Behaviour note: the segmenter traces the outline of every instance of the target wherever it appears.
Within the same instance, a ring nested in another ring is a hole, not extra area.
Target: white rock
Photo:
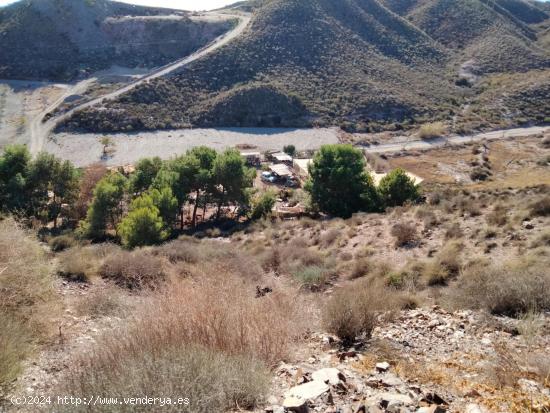
[[[334,385],[338,385],[343,378],[345,382],[343,374],[339,370],[335,368],[325,368],[314,372],[312,375],[313,381],[320,381],[326,384]]]
[[[491,345],[492,343],[492,341],[488,338],[483,338],[481,341],[482,344],[485,345]]]
[[[482,409],[478,404],[471,403],[467,405],[466,405],[464,413],[484,413],[486,409]]]
[[[284,394],[285,399],[282,406],[289,410],[298,409],[305,405],[308,400],[312,400],[329,391],[329,386],[321,381],[315,380],[304,384],[293,387]]]
[[[376,369],[381,372],[385,372],[385,371],[389,370],[390,366],[390,364],[386,362],[376,363]]]

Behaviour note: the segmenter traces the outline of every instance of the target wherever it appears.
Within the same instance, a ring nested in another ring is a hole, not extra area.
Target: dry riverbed
[[[142,158],[157,156],[165,159],[182,154],[193,147],[204,145],[220,151],[227,148],[245,145],[251,150],[264,151],[272,149],[280,150],[286,145],[293,144],[299,150],[314,150],[325,144],[338,143],[338,130],[330,128],[324,129],[279,129],[257,128],[220,128],[218,129],[192,129],[146,132],[130,134],[118,134],[108,135],[115,144],[115,150],[111,158],[105,161],[110,165],[121,165],[130,164]],[[76,166],[85,166],[101,160],[103,146],[99,143],[102,135],[92,134],[81,134],[60,133],[51,136],[44,148],[47,152],[52,153],[61,158],[71,160]]]

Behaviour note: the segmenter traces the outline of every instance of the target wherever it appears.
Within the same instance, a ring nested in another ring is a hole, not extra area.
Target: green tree
[[[150,188],[157,175],[161,169],[163,164],[162,160],[159,157],[140,159],[136,165],[135,170],[130,179],[130,188],[133,193],[140,194],[144,192]]]
[[[31,158],[27,148],[23,145],[13,145],[4,147],[4,152],[0,159],[0,202],[1,208],[9,211],[26,210],[28,200],[26,191],[29,166]]]
[[[372,178],[365,170],[365,163],[362,153],[350,145],[323,145],[315,156],[309,167],[310,177],[304,188],[310,193],[313,203],[320,211],[336,216],[347,218],[356,212],[362,210],[371,211],[379,209],[379,199]]]
[[[154,206],[158,209],[160,217],[161,217],[166,228],[173,229],[173,225],[178,213],[179,207],[177,198],[173,194],[171,187],[165,187],[160,189],[152,188],[149,192],[153,202]]]
[[[102,157],[105,158],[109,155],[108,154],[114,151],[115,145],[114,141],[109,137],[105,136],[102,136],[99,141],[103,147],[103,150]]]
[[[94,197],[88,211],[86,221],[82,224],[82,229],[85,235],[90,238],[101,238],[105,236],[107,229],[109,225],[117,231],[117,225],[122,213],[122,203],[127,186],[127,179],[121,174],[116,172],[108,175],[101,179],[94,190]]]
[[[272,191],[267,191],[257,196],[253,199],[252,206],[251,219],[255,220],[265,218],[271,214],[276,201],[275,195]]]
[[[201,201],[201,195],[205,198],[208,192],[213,192],[213,168],[217,155],[216,151],[207,147],[202,146],[194,148],[186,154],[187,156],[192,159],[192,163],[195,167],[192,171],[188,171],[193,175],[189,176],[191,189],[195,194],[195,199],[192,217],[192,226],[195,227],[196,223],[197,210]],[[202,201],[205,202],[204,198]]]
[[[243,159],[238,151],[234,149],[229,149],[217,156],[214,162],[213,169],[213,179],[216,186],[214,196],[217,202],[217,210],[216,219],[219,220],[222,206],[226,205],[230,203],[234,203],[242,206],[248,204],[248,193],[247,189],[251,187],[255,174],[255,170],[246,167]]]
[[[293,157],[296,155],[296,147],[293,145],[286,145],[288,146],[284,146],[283,151],[290,156]]]
[[[183,230],[184,220],[184,215],[183,208],[187,200],[192,187],[192,178],[196,169],[198,169],[198,163],[195,163],[186,156],[181,156],[167,162],[163,166],[153,182],[153,187],[160,190],[165,187],[171,188],[173,194],[176,198],[178,202],[178,208],[180,211],[180,226]]]
[[[67,161],[56,163],[52,176],[50,186],[53,195],[48,206],[48,215],[50,220],[53,220],[55,229],[57,226],[57,221],[61,211],[63,204],[67,204],[71,209],[78,198],[80,189],[80,175],[78,171],[71,162]]]
[[[133,248],[148,245],[152,245],[164,241],[168,236],[168,232],[164,229],[165,225],[160,215],[159,209],[155,206],[151,195],[147,194],[143,194],[132,202],[129,213],[120,223],[118,229],[123,245],[129,248]]]
[[[419,197],[419,188],[415,183],[413,179],[409,177],[403,169],[398,168],[392,171],[382,178],[378,188],[383,201],[385,205],[390,207],[403,205],[408,201],[416,201]]]

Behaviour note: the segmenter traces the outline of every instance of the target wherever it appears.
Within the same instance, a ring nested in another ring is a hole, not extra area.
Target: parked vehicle
[[[264,171],[266,172],[262,172],[261,176],[261,180],[264,182],[269,183],[274,183],[278,180],[277,179],[271,172]]]

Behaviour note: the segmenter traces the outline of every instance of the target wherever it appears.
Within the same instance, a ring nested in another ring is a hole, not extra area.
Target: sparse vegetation
[[[159,258],[142,251],[137,250],[133,252],[120,251],[107,257],[100,269],[100,275],[104,278],[112,280],[118,285],[122,287],[131,289],[154,288],[158,287],[166,278],[162,262]]]
[[[53,330],[53,320],[58,314],[59,307],[58,298],[53,287],[53,269],[38,242],[29,234],[25,233],[13,219],[0,220],[0,391],[5,390],[20,373],[22,363],[31,353],[37,344],[48,339]]]
[[[550,299],[546,292],[550,287],[550,279],[547,269],[548,264],[545,259],[530,257],[515,261],[502,263],[501,265],[488,265],[480,264],[472,266],[466,269],[461,280],[461,286],[456,292],[460,302],[472,307],[485,309],[493,314],[505,315],[516,317],[531,311],[546,311],[550,306]]]
[[[446,130],[445,125],[441,122],[433,122],[435,123],[430,123],[422,125],[419,130],[418,135],[420,139],[431,139],[440,137],[444,135]]]
[[[418,241],[418,235],[417,230],[415,225],[411,223],[401,222],[394,225],[391,229],[391,234],[395,239],[395,246],[399,248],[402,247],[413,247]]]

